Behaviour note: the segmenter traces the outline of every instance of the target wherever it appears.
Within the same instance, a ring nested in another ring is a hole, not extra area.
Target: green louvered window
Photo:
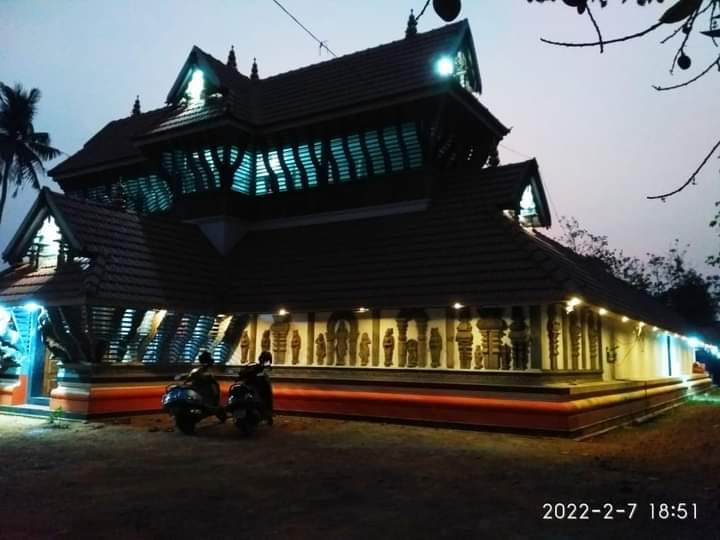
[[[121,179],[121,185],[123,186],[127,208],[141,214],[146,214],[163,212],[168,210],[172,207],[173,201],[173,196],[170,187],[167,182],[156,175],[149,175],[144,177]]]

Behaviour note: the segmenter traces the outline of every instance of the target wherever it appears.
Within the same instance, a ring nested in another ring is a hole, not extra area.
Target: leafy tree
[[[653,296],[678,312],[689,322],[699,326],[709,326],[715,324],[718,305],[718,282],[717,277],[705,276],[687,264],[687,247],[682,247],[676,239],[666,253],[661,255],[647,253],[645,259],[627,255],[620,249],[610,247],[607,236],[593,233],[582,227],[576,218],[561,217],[559,221],[563,231],[558,240],[578,254],[640,290]],[[720,265],[720,257],[718,257],[715,264]]]
[[[36,189],[40,189],[39,174],[44,174],[43,162],[57,157],[62,153],[52,146],[49,134],[45,132],[36,132],[33,123],[37,108],[37,104],[41,95],[39,90],[34,88],[26,92],[21,85],[17,84],[12,88],[0,82],[0,163],[2,174],[0,178],[0,221],[1,223],[10,184],[14,186],[13,197],[17,195],[20,188],[27,184]]]

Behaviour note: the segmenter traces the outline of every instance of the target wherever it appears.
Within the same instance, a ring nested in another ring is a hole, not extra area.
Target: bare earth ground
[[[68,429],[49,429],[44,420],[0,416],[0,539],[41,538],[254,538],[333,538],[555,538],[720,538],[720,390],[646,424],[624,428],[584,442],[540,437],[337,420],[282,417],[252,438],[243,439],[232,425],[214,425],[210,420],[195,438],[164,430],[170,423],[165,417],[134,418],[130,424],[71,424]],[[541,519],[543,502],[582,502],[590,505],[640,503],[632,521],[620,516],[610,522],[595,514],[588,521],[546,521]],[[648,502],[697,503],[698,520],[649,521]]]

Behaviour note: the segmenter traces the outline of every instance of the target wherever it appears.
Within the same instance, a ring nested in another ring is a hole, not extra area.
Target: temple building
[[[44,189],[2,255],[10,267],[0,274],[0,412],[28,413],[57,410],[78,418],[158,412],[164,386],[203,350],[211,351],[225,389],[232,379],[232,366],[255,360],[261,351],[273,351],[276,407],[285,412],[518,429],[578,436],[667,409],[711,384],[693,358],[696,348],[719,351],[669,309],[612,276],[601,262],[581,257],[540,232],[552,222],[537,160],[500,165],[497,146],[509,130],[482,103],[479,63],[467,21],[420,33],[410,30],[403,39],[268,78],[254,60],[248,77],[238,70],[234,49],[223,63],[195,46],[172,84],[164,107],[142,113],[139,97],[130,116],[110,122],[74,154],[49,172],[64,193]]]

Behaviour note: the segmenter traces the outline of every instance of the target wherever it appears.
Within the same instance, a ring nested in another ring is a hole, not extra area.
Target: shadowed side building
[[[708,346],[673,312],[538,231],[550,226],[550,216],[537,161],[499,165],[496,147],[509,130],[481,103],[481,80],[469,25],[465,21],[265,79],[254,62],[248,77],[238,71],[233,50],[226,64],[193,47],[162,108],[143,113],[137,100],[131,115],[107,124],[76,153],[51,171],[64,194],[44,189],[3,254],[10,267],[0,275],[0,337],[4,359],[0,380],[0,408],[8,413],[61,408],[70,415],[89,417],[158,411],[163,387],[204,349],[212,352],[226,387],[232,366],[254,360],[263,349],[273,352],[276,407],[284,411],[534,430],[574,435],[602,429],[632,417],[660,411],[709,386],[705,373],[693,373],[694,349]]]

